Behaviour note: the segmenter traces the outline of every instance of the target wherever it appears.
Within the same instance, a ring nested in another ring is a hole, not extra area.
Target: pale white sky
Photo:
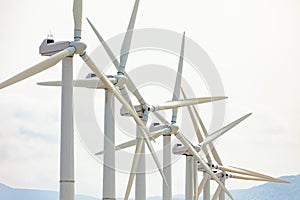
[[[233,0],[223,1],[219,0],[207,1],[141,0],[135,28],[162,28],[180,32],[186,31],[187,36],[197,42],[208,54],[215,64],[222,79],[226,95],[228,96],[225,121],[229,122],[248,112],[253,112],[252,116],[242,125],[233,130],[218,141],[217,148],[224,164],[238,166],[276,176],[298,174],[300,165],[297,155],[300,150],[299,116],[300,112],[299,100],[300,82],[299,77],[300,53],[300,3],[296,0],[265,0],[243,1]],[[1,113],[0,118],[1,129],[0,134],[0,182],[16,187],[58,190],[59,167],[60,93],[58,88],[42,88],[35,85],[38,81],[59,79],[61,75],[59,65],[47,71],[1,91],[0,106]],[[11,0],[0,2],[1,73],[0,80],[4,80],[9,77],[43,59],[38,53],[38,47],[50,30],[56,40],[72,40],[73,34],[72,1],[47,1],[29,0],[23,1]],[[134,0],[111,0],[109,1],[84,1],[83,16],[91,19],[105,39],[126,31]],[[76,137],[76,192],[100,197],[102,188],[102,167],[89,155]],[[184,159],[180,159],[173,167],[177,175],[174,179],[174,194],[184,194],[184,169]],[[99,44],[87,23],[83,20],[83,38],[90,52]],[[118,173],[117,196],[122,197],[125,192],[128,174]],[[227,182],[228,189],[249,187],[257,183],[251,183],[232,180]],[[148,196],[161,194],[161,184],[147,189]],[[160,178],[157,172],[147,177],[148,183],[159,182]],[[76,58],[74,75],[82,63],[80,59]],[[177,63],[175,56],[173,62]]]

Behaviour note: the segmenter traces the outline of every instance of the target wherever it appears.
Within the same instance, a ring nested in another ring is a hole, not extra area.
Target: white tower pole
[[[210,200],[210,177],[209,179],[206,183],[203,189],[203,200]],[[203,178],[206,174],[206,172],[203,172]]]
[[[164,135],[163,136],[163,172],[166,178],[168,184],[167,186],[165,182],[163,182],[163,200],[172,200],[172,178],[171,153],[171,136],[170,134],[166,134]]]
[[[193,199],[196,200],[198,199],[198,165],[197,161],[193,156]]]
[[[225,200],[225,194],[224,190],[221,190],[219,197],[219,200]],[[223,173],[223,175],[221,179],[221,181],[225,187],[226,173]]]
[[[74,188],[74,141],[73,118],[73,57],[65,57],[62,62],[62,88],[61,111],[61,138],[60,161],[60,200],[74,200],[75,193]]]
[[[146,165],[145,167],[146,162],[145,155],[145,143],[143,143],[141,153],[137,167],[136,179],[135,186],[135,199],[144,200],[146,200],[146,175],[145,170],[146,172]],[[142,133],[139,131],[143,131],[138,127],[137,128],[137,140],[141,140],[142,138]]]
[[[116,188],[115,181],[115,152],[114,148],[115,144],[115,131],[114,110],[114,98],[111,92],[109,92],[106,88],[105,91],[105,111],[104,132],[104,154],[103,175],[103,200],[114,200],[116,199],[115,194],[115,186]]]
[[[193,171],[194,161],[193,156],[189,155],[186,155],[186,176],[185,193],[185,200],[193,200]]]

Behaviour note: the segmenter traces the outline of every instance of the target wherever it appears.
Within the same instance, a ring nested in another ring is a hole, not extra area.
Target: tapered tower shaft
[[[171,163],[171,135],[167,134],[165,135],[163,135],[163,172],[166,178],[168,184],[167,186],[165,182],[163,182],[163,200],[172,200],[172,170]]]
[[[203,189],[203,200],[210,200],[210,178],[209,178],[205,185]],[[206,174],[206,172],[203,172],[203,178]]]
[[[135,199],[144,200],[146,200],[146,168],[145,149],[145,143],[143,143],[141,153],[137,167],[136,179],[135,186],[136,190],[135,191]],[[137,140],[141,140],[142,138],[142,133],[139,131],[143,131],[138,127],[137,128]]]
[[[62,82],[61,117],[61,138],[60,161],[60,200],[74,200],[74,181],[75,183],[74,176],[74,139],[73,116],[73,57],[65,57],[62,62]]]
[[[225,200],[225,192],[222,190],[221,190],[219,198],[219,200]],[[221,179],[221,181],[225,187],[225,182],[226,178],[224,173],[223,176]]]
[[[194,163],[193,156],[188,155],[187,157],[186,155],[186,175],[185,192],[185,200],[193,200],[193,171]]]
[[[115,184],[115,152],[114,148],[115,144],[115,131],[114,110],[115,112],[114,105],[114,98],[112,94],[112,93],[107,90],[105,90],[105,112],[104,133],[104,154],[103,175],[103,200],[114,200],[116,199],[115,192],[116,185]]]

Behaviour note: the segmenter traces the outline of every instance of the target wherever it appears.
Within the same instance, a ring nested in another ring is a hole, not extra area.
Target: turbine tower
[[[107,90],[105,86],[98,78],[94,78],[95,75],[90,73],[85,79],[81,80],[73,80],[73,87],[80,87],[92,89],[103,89],[105,93],[104,110],[104,140],[103,144],[104,144],[103,180],[103,186],[102,199],[116,199],[115,168],[115,127],[114,112],[115,114],[114,98],[112,94]],[[37,85],[48,86],[62,86],[62,81],[51,81],[49,82],[41,82]],[[117,83],[117,80],[112,77],[109,80],[113,83]]]
[[[84,43],[80,42],[81,36],[82,12],[82,0],[74,0],[73,5],[74,29],[74,41],[70,42],[68,41],[55,43],[51,40],[45,40],[40,47],[40,53],[43,55],[50,56],[49,58],[18,74],[0,84],[0,89],[4,88],[30,77],[47,69],[55,65],[62,60],[62,86],[61,109],[61,137],[60,160],[60,200],[74,200],[74,141],[73,118],[73,98],[72,100],[73,92],[72,88],[73,74],[73,56],[76,54],[82,55],[86,48]]]

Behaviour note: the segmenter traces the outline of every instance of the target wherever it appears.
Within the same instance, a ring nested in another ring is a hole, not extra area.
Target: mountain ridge
[[[231,192],[235,200],[296,200],[300,200],[300,174],[299,175],[283,176],[278,178],[292,182],[289,184],[267,183],[247,189],[231,190]],[[59,200],[59,195],[57,191],[53,191],[32,189],[28,189],[16,188],[0,183],[0,200],[41,200],[39,199],[47,200]],[[86,195],[76,195],[74,200],[101,200],[98,198]],[[184,195],[174,195],[172,200],[184,200]],[[147,200],[158,200],[163,199],[159,196],[155,196],[151,197],[148,197]],[[201,200],[202,196],[198,199]],[[227,196],[226,199],[230,199]],[[123,198],[118,198],[120,200]]]

